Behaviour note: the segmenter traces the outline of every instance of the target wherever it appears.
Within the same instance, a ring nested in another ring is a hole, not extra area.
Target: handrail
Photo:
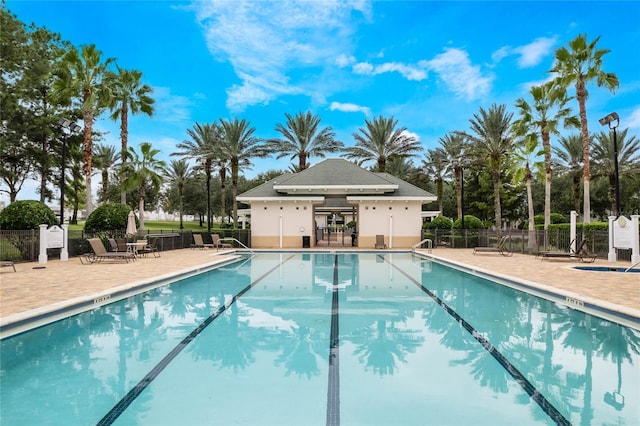
[[[222,237],[218,240],[223,241],[234,241],[238,243],[238,244],[246,249],[250,252],[252,256],[256,254],[252,251],[252,250],[237,239],[233,237]]]
[[[636,262],[636,263],[632,265],[623,272],[628,272],[633,268],[636,266],[640,265],[640,261]]]
[[[430,239],[425,239],[412,246],[412,251],[416,251],[414,250],[418,247],[421,247],[423,243],[427,243],[426,251],[427,249],[428,253],[431,253],[432,252],[433,244],[432,240]]]

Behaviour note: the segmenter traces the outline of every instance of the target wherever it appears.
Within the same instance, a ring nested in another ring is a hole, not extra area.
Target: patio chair
[[[91,238],[87,239],[94,253],[86,257],[90,264],[91,263],[99,262],[105,260],[122,260],[128,263],[129,260],[135,260],[134,254],[130,252],[108,252],[105,247],[101,239],[97,238]]]
[[[0,267],[7,267],[11,266],[13,269],[15,273],[16,271],[15,264],[13,261],[9,260],[2,260],[4,261],[0,261]]]
[[[376,235],[375,249],[386,249],[387,246],[386,245],[384,241],[384,235]]]
[[[231,244],[222,242],[220,238],[219,234],[211,234],[212,241],[213,245],[217,248],[230,248],[234,247]]]
[[[116,238],[115,240],[117,244],[118,250],[116,251],[122,252],[126,252],[127,250],[127,239],[125,238]]]
[[[208,248],[212,248],[215,246],[212,244],[205,244],[204,242],[201,234],[193,234],[194,243],[191,246],[191,248],[202,248],[200,249]]]
[[[473,252],[474,255],[478,253],[498,253],[504,256],[510,256],[513,254],[507,247],[507,243],[509,240],[509,236],[502,236],[499,241],[497,246],[478,247],[474,247]]]
[[[539,253],[541,260],[550,259],[561,259],[578,260],[582,262],[587,262],[591,263],[594,262],[597,256],[589,253],[586,246],[588,241],[589,240],[583,239],[575,251],[570,248],[568,251],[544,251]]]
[[[143,254],[141,255],[146,256],[146,254],[152,254],[156,258],[161,256],[157,247],[157,243],[158,239],[156,238],[150,238],[148,242],[142,248],[138,248],[138,253]]]
[[[109,238],[108,240],[110,247],[110,251],[112,252],[116,252],[120,251],[117,243],[115,239],[113,238]]]

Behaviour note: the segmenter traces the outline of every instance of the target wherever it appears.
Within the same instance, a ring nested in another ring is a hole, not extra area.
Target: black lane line
[[[339,365],[339,325],[338,270],[338,256],[336,253],[334,264],[332,298],[331,323],[329,358],[328,385],[326,426],[340,426],[340,388]]]
[[[220,307],[199,325],[172,350],[132,389],[96,424],[99,426],[106,426],[111,425],[164,369],[183,349],[212,322],[230,307],[238,299],[267,276],[295,256],[291,256],[275,266],[239,292],[228,302]]]
[[[542,409],[557,425],[567,426],[571,425],[570,421],[561,414],[544,396],[513,364],[511,364],[505,356],[456,312],[436,295],[397,266],[390,263],[392,267],[404,275],[437,303],[450,315],[471,334],[473,338],[479,342],[485,350],[491,354],[516,381],[523,389]]]

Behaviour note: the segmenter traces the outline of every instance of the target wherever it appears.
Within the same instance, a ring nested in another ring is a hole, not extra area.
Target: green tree
[[[588,95],[587,84],[595,80],[598,87],[603,87],[613,92],[619,85],[618,77],[612,73],[605,72],[603,68],[603,57],[611,51],[607,49],[600,49],[596,47],[600,37],[596,37],[592,42],[588,43],[586,34],[581,34],[569,43],[568,47],[562,47],[556,50],[554,67],[549,71],[557,74],[556,83],[562,87],[567,88],[573,85],[576,91],[576,98],[578,102],[581,127],[583,154],[583,180],[584,192],[583,223],[589,223],[591,218],[590,195],[590,145],[591,139],[588,127],[586,107],[586,102]]]
[[[103,203],[108,201],[107,191],[109,184],[109,175],[117,161],[119,156],[116,152],[115,147],[108,145],[97,145],[95,149],[95,165],[100,171],[102,176],[100,201]]]
[[[561,173],[571,176],[572,186],[573,209],[577,212],[580,212],[581,197],[580,188],[581,178],[583,174],[583,152],[582,139],[579,134],[562,137],[558,140],[559,146],[554,146],[553,150],[557,159],[555,167]]]
[[[579,127],[579,122],[576,116],[571,115],[571,109],[567,106],[568,100],[565,89],[550,82],[541,85],[531,87],[529,93],[531,97],[531,105],[523,98],[516,99],[516,106],[519,111],[520,118],[514,122],[515,127],[520,135],[531,137],[541,136],[544,155],[545,175],[544,230],[548,229],[550,223],[551,207],[552,154],[550,136],[559,134],[559,127]]]
[[[534,175],[532,168],[537,168],[541,165],[535,159],[544,154],[546,158],[546,151],[539,149],[538,139],[533,135],[529,135],[520,143],[516,144],[516,148],[513,154],[515,171],[513,178],[515,183],[525,182],[527,194],[528,232],[529,233],[528,246],[531,249],[537,249],[537,244],[535,228],[532,182]],[[551,218],[547,219],[545,214],[545,224]],[[550,181],[549,183],[549,193],[550,191]]]
[[[360,161],[360,164],[371,161],[375,161],[377,166],[375,171],[382,172],[386,172],[386,162],[393,156],[397,156],[410,157],[423,150],[419,141],[407,131],[406,127],[397,128],[397,120],[392,117],[388,118],[380,116],[371,120],[365,120],[365,128],[358,128],[359,133],[354,133],[353,136],[356,141],[356,145],[345,149],[347,159]]]
[[[615,164],[614,159],[615,155],[613,143],[613,137],[612,132],[605,132],[603,131],[596,134],[593,146],[594,173],[594,177],[602,176],[607,178],[609,186],[609,198],[611,205],[611,212],[623,212],[622,206],[617,206],[615,197],[616,183]],[[618,163],[619,177],[637,175],[640,168],[640,140],[633,136],[627,138],[628,128],[617,133]]]
[[[501,229],[502,223],[501,200],[500,196],[501,182],[501,174],[504,161],[513,149],[511,122],[513,114],[506,112],[506,106],[493,104],[487,112],[481,107],[480,112],[474,115],[473,119],[469,119],[472,133],[463,134],[473,143],[473,152],[476,160],[488,167],[491,173],[493,188],[495,224],[497,229]]]
[[[276,153],[278,159],[289,156],[292,161],[297,157],[299,162],[297,171],[305,170],[308,166],[307,159],[313,156],[324,158],[326,153],[333,153],[341,151],[344,147],[343,143],[335,140],[335,134],[331,127],[319,128],[321,119],[317,115],[313,115],[308,111],[305,113],[300,112],[294,116],[285,113],[287,121],[285,125],[281,124],[277,124],[275,130],[282,134],[283,139],[271,139],[266,142],[265,148],[272,153]]]
[[[173,160],[169,163],[169,167],[164,172],[164,178],[167,183],[177,188],[179,200],[178,205],[180,220],[180,229],[184,228],[183,224],[184,196],[184,186],[191,173],[189,166],[186,160],[182,159],[183,160]]]
[[[112,113],[110,117],[114,121],[120,119],[120,125],[121,151],[120,156],[123,161],[122,166],[124,166],[126,159],[125,153],[128,147],[128,124],[129,114],[137,114],[142,113],[152,116],[154,111],[154,106],[155,100],[150,96],[153,92],[152,88],[146,84],[142,84],[142,72],[135,70],[125,70],[116,65],[117,70],[117,74],[111,73],[107,74],[112,92],[112,97],[110,98],[109,107]],[[126,193],[123,189],[121,193],[121,203],[126,204]],[[126,176],[120,175],[120,181],[124,180]]]
[[[232,183],[233,217],[233,228],[237,228],[238,215],[237,210],[238,179],[240,168],[250,168],[252,158],[263,158],[268,155],[268,151],[261,145],[262,141],[258,138],[254,136],[255,128],[250,126],[250,123],[244,119],[240,120],[236,117],[233,121],[221,119],[220,124],[223,130],[223,138],[220,147],[220,151],[223,157],[228,159],[230,164]]]
[[[226,158],[221,149],[222,131],[220,126],[216,123],[210,124],[202,124],[196,123],[192,129],[188,129],[187,134],[192,138],[175,145],[180,151],[174,153],[171,155],[178,155],[188,158],[196,159],[199,163],[193,170],[204,170],[206,178],[207,231],[210,232],[212,219],[210,214],[211,206],[211,176],[214,165],[218,165],[220,174],[221,186],[221,191],[224,195],[226,187]],[[222,196],[222,208],[221,215],[224,221],[225,209],[225,200]]]
[[[432,179],[433,179],[436,185],[436,193],[438,200],[438,207],[441,215],[443,212],[443,198],[444,191],[443,189],[444,181],[447,176],[447,168],[448,164],[445,152],[440,148],[435,149],[428,149],[425,158],[422,162],[422,166],[424,173]]]
[[[153,186],[159,189],[162,182],[162,176],[164,172],[165,165],[164,161],[159,160],[155,157],[161,151],[153,148],[150,142],[144,142],[140,144],[140,154],[137,153],[133,147],[129,147],[126,154],[129,161],[126,166],[126,178],[123,184],[126,189],[138,188],[140,232],[144,230],[144,215],[146,191],[149,186]]]
[[[92,184],[93,138],[92,131],[95,116],[99,114],[103,106],[108,104],[111,96],[108,85],[104,84],[108,66],[115,60],[112,58],[102,59],[102,52],[92,44],[83,46],[80,51],[72,46],[63,57],[55,74],[56,78],[53,85],[56,96],[63,103],[70,103],[72,99],[79,99],[81,107],[84,126],[84,167],[87,196],[87,215],[93,211],[92,191]]]
[[[463,214],[463,180],[464,174],[463,167],[467,166],[465,157],[466,137],[459,132],[452,132],[439,139],[442,154],[447,164],[446,174],[453,172],[454,181],[456,192],[457,218],[461,218]]]

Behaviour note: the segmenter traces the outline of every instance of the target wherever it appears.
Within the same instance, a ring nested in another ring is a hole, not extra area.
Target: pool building
[[[403,180],[386,173],[371,172],[340,158],[332,158],[323,161],[299,173],[286,173],[271,180],[238,196],[237,200],[250,205],[251,227],[251,246],[255,248],[298,248],[319,246],[337,237],[335,232],[351,221],[355,221],[356,246],[362,248],[374,248],[377,235],[383,235],[387,248],[408,248],[420,242],[422,221],[422,205],[438,200],[436,196]]]

